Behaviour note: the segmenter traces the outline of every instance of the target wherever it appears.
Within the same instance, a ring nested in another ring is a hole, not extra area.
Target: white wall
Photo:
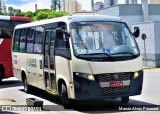
[[[160,21],[160,15],[150,15],[149,17],[149,21]]]
[[[121,17],[125,20],[130,28],[132,27],[132,24],[135,24],[139,22],[142,22],[142,16],[138,15],[140,16],[136,15],[138,16],[119,16]]]
[[[141,37],[143,33],[145,33],[147,37],[145,41],[146,46],[147,60],[147,66],[152,67],[156,67],[156,62],[155,53],[156,55],[155,47],[156,49],[155,40],[155,29],[154,22],[143,22],[145,23],[141,23],[133,25],[132,28],[135,27],[139,27],[140,29],[140,37],[136,39],[137,42],[142,56],[143,60],[145,59],[144,52],[144,39],[143,41]]]

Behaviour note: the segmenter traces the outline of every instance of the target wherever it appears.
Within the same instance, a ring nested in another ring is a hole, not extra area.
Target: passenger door
[[[54,50],[55,46],[55,41],[56,35],[55,30],[51,29],[50,30],[46,30],[45,32],[44,47],[44,75],[45,85],[46,89],[53,90],[53,91],[56,90],[56,79],[55,75],[56,77],[55,72],[55,57],[54,53],[56,52],[54,52],[55,48]]]

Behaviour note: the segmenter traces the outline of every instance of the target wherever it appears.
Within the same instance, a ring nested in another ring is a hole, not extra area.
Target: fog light
[[[88,77],[89,80],[95,80],[93,75],[89,74]]]
[[[134,73],[134,78],[137,78],[139,75],[139,73],[137,72]]]

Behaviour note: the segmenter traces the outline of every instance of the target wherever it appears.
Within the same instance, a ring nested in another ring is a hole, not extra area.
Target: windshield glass
[[[19,24],[24,24],[24,23],[27,23],[26,21],[10,21],[10,20],[0,20],[0,30],[1,30],[0,33],[1,33],[1,31],[4,33],[5,32],[5,34],[8,34],[9,33],[9,34],[12,34],[13,33],[13,31],[16,25],[19,25]],[[1,38],[6,38],[5,36],[7,36],[7,38],[11,38],[11,36],[9,37],[7,35],[4,35],[2,36],[2,33],[1,36],[0,36]],[[3,31],[2,30],[3,30]],[[9,32],[10,32],[10,33]]]
[[[115,22],[75,22],[71,24],[71,34],[73,43],[74,51],[75,55],[80,56],[89,56],[87,55],[93,56],[97,55],[101,56],[105,54],[106,55],[122,55],[127,54],[131,56],[138,55],[139,53],[138,47],[132,34],[129,30],[125,23]]]

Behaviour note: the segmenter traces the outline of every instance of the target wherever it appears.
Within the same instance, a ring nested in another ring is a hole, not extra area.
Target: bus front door
[[[46,89],[47,90],[51,90],[53,94],[54,90],[56,93],[56,79],[55,75],[56,77],[55,72],[55,58],[54,54],[55,40],[56,35],[54,30],[46,30],[45,33],[44,53],[44,77],[45,81],[44,81]]]

